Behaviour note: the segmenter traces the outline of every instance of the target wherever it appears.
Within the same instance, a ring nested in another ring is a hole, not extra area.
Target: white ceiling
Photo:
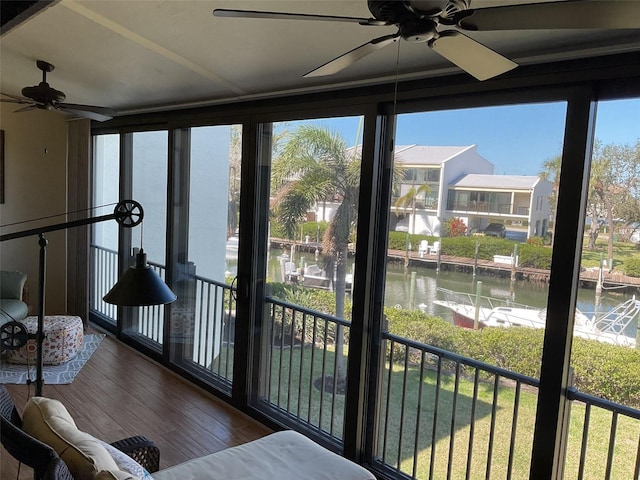
[[[316,0],[60,0],[4,34],[0,40],[0,92],[19,96],[23,86],[36,85],[42,78],[34,63],[40,58],[57,66],[47,77],[51,86],[66,93],[68,102],[109,107],[123,114],[174,106],[214,104],[245,98],[258,98],[267,94],[325,90],[337,86],[366,85],[395,79],[399,44],[398,74],[400,79],[415,79],[459,73],[458,69],[423,44],[412,44],[402,41],[379,50],[334,76],[304,79],[304,74],[343,53],[376,37],[395,32],[395,27],[376,27],[353,24],[307,21],[219,18],[212,15],[213,8],[225,8],[371,17],[366,0]],[[469,35],[522,65],[557,59],[585,57],[618,52],[640,51],[640,30],[579,30],[565,31],[540,30],[473,33]],[[533,3],[533,0],[472,0],[471,6],[476,8],[509,3]]]

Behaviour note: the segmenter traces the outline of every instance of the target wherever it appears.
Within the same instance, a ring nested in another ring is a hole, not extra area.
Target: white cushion
[[[33,397],[27,402],[23,414],[23,428],[25,432],[53,448],[66,464],[75,480],[94,480],[99,472],[103,470],[118,470],[118,466],[104,447],[94,438],[90,435],[78,430],[72,418],[62,403],[56,400],[42,397]]]
[[[202,457],[153,473],[154,480],[210,480],[214,479],[229,480],[239,479],[248,480],[375,480],[374,476],[364,468],[340,456],[317,444],[303,435],[293,431],[284,431],[269,435],[258,440]]]

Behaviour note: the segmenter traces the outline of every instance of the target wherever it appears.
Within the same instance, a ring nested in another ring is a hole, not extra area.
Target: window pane
[[[536,382],[540,369],[552,244],[553,211],[555,204],[553,177],[562,154],[566,103],[546,103],[398,115],[395,144],[394,178],[400,179],[391,201],[388,263],[386,275],[385,311],[389,332],[399,337],[387,337],[381,390],[382,394],[376,454],[383,462],[415,478],[446,478],[449,465],[451,478],[465,478],[470,469],[497,478],[528,478],[537,398]],[[456,353],[467,360],[449,359],[441,350]],[[417,173],[410,176],[399,174],[410,170]]]
[[[230,394],[233,368],[233,332],[235,321],[235,296],[231,295],[231,278],[235,275],[238,258],[238,211],[240,191],[242,129],[240,125],[202,126],[183,130],[178,135],[189,140],[188,153],[181,161],[188,166],[183,173],[187,179],[182,185],[188,185],[187,208],[175,211],[186,218],[175,221],[186,231],[178,233],[174,248],[178,251],[176,264],[177,278],[174,285],[178,299],[171,307],[171,344],[172,360],[197,373],[226,392]]]
[[[350,296],[354,278],[355,238],[360,180],[362,121],[359,117],[349,117],[273,124],[273,135],[271,179],[267,310],[262,368],[264,380],[260,397],[265,406],[280,411],[284,422],[302,421],[338,440],[343,438],[344,405],[351,310]]]
[[[638,236],[640,221],[640,98],[598,103],[594,148],[592,154],[589,194],[585,216],[584,234],[580,276],[582,286],[577,301],[581,315],[576,315],[571,360],[576,398],[572,405],[570,431],[577,433],[568,439],[565,473],[575,477],[582,467],[596,478],[604,478],[608,464],[612,467],[610,478],[634,478],[637,459],[640,422],[624,413],[613,415],[612,410],[619,404],[636,409],[640,408],[640,352],[637,348],[639,301],[640,254]],[[595,396],[613,403],[594,407],[584,394]],[[614,444],[616,448],[610,454],[608,446]]]
[[[92,225],[91,256],[92,267],[90,275],[91,287],[90,306],[92,313],[100,315],[103,320],[115,325],[117,314],[116,306],[102,301],[103,297],[118,280],[118,224],[114,221],[97,223]],[[112,213],[115,205],[119,200],[119,165],[120,157],[119,153],[120,135],[116,134],[94,136],[93,181],[93,208],[100,207],[94,211],[93,215],[106,215]]]
[[[132,134],[132,191],[133,199],[139,202],[144,210],[143,223],[132,232],[132,247],[143,248],[148,262],[164,280],[166,252],[167,180],[168,160],[168,139],[166,131],[153,131],[151,132],[136,132]],[[145,340],[150,340],[156,344],[162,344],[163,340],[164,306],[139,307],[136,314],[122,327],[125,334],[138,336]],[[132,256],[131,263],[135,261]]]

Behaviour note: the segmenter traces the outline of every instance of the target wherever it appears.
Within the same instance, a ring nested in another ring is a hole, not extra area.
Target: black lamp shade
[[[145,306],[166,304],[174,302],[177,298],[176,294],[170,289],[153,269],[147,264],[146,255],[141,249],[136,256],[136,265],[129,268],[121,278],[103,298],[105,302],[121,306]]]

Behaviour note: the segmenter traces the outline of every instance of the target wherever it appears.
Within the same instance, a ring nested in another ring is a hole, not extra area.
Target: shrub
[[[385,308],[385,316],[388,323],[389,332],[399,336],[451,351],[455,351],[455,347],[457,343],[456,339],[460,329],[439,317],[434,317],[417,310],[399,310],[392,308]]]
[[[519,250],[519,267],[525,267],[541,269],[550,269],[551,265],[552,250],[547,247],[525,244],[521,244]]]
[[[544,334],[544,330],[514,327],[506,328],[488,328],[473,330],[459,328],[439,317],[432,316],[417,310],[400,310],[385,307],[384,312],[390,333],[515,372],[539,379]],[[573,341],[571,364],[574,369],[574,385],[579,391],[635,408],[640,407],[640,350],[608,344],[593,340],[576,337]],[[335,310],[335,298],[333,292],[306,289],[301,287],[279,283],[269,283],[270,295],[287,302],[322,312],[333,314]],[[404,361],[406,350],[402,344],[394,344],[393,361]],[[345,318],[351,318],[351,303],[347,297],[345,307]],[[420,361],[420,354],[412,348],[409,361]],[[307,325],[307,337],[311,334]],[[296,328],[301,329],[299,323]]]
[[[467,231],[467,226],[461,219],[456,217],[453,217],[448,219],[443,222],[443,236],[448,237],[460,237],[466,235]]]
[[[535,237],[529,237],[525,242],[529,245],[542,246],[544,245],[544,241],[543,237],[533,236]]]
[[[467,237],[447,238],[443,239],[441,248],[443,253],[454,256],[469,258],[474,258],[475,254],[476,242],[479,243],[478,259],[492,260],[495,255],[512,255],[514,242],[510,240],[493,237],[479,237]]]
[[[624,266],[625,274],[629,276],[636,277],[640,277],[640,258],[633,257],[625,260]]]
[[[297,230],[296,241],[304,241],[304,239],[308,234],[311,242],[316,242],[319,233],[320,242],[328,226],[328,222],[306,222],[301,224],[300,224]],[[275,238],[285,239],[288,238],[283,226],[277,220],[272,219],[270,223],[270,235]],[[301,238],[297,236],[301,234]]]
[[[322,238],[328,226],[328,222],[306,222],[302,224],[302,236],[303,240],[308,234],[311,242],[316,242],[318,235],[321,242]]]
[[[622,347],[580,338],[574,338],[572,353],[572,365],[574,369],[574,385],[579,390],[615,402],[636,407],[640,406],[640,350]]]
[[[514,327],[506,328],[486,328],[478,330],[461,329],[438,317],[433,317],[421,312],[390,309],[385,309],[385,314],[389,323],[389,331],[394,334],[449,351],[515,372],[535,378],[539,378],[544,334],[544,330]],[[636,408],[640,405],[640,354],[639,350],[577,337],[573,340],[572,363],[574,370],[574,385],[579,391],[622,404]],[[404,360],[404,347],[395,345],[393,360]]]
[[[333,315],[335,315],[335,293],[325,290],[313,290],[306,287],[276,282],[270,282],[268,285],[268,296],[270,296],[292,304],[304,306],[306,308]],[[350,318],[351,314],[351,302],[348,296],[345,300],[345,318]]]
[[[388,248],[394,250],[400,250],[404,251],[406,248],[407,236],[407,232],[403,232],[389,231],[389,241]],[[437,237],[424,235],[410,234],[408,236],[408,240],[411,245],[411,251],[417,251],[417,247],[422,240],[427,240],[430,244],[434,241],[438,239]]]

